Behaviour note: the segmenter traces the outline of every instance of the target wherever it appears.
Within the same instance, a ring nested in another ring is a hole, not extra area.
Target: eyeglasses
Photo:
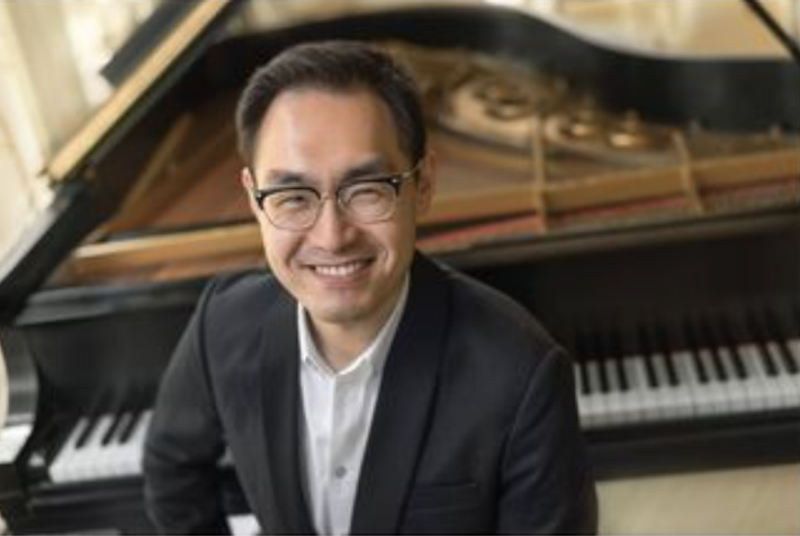
[[[420,170],[422,159],[411,169],[402,173],[371,175],[349,181],[330,192],[323,194],[311,186],[282,186],[261,189],[253,188],[252,193],[258,206],[266,215],[271,224],[277,228],[290,231],[303,231],[313,226],[319,217],[323,204],[327,199],[335,197],[338,206],[347,217],[353,221],[365,224],[375,223],[387,220],[393,216],[403,181],[416,176]]]

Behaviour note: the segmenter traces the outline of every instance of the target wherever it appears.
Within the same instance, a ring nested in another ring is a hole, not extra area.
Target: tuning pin
[[[583,140],[596,137],[600,135],[602,130],[602,121],[594,104],[590,99],[585,99],[581,103],[577,111],[568,120],[564,126],[564,134],[571,138],[576,139]]]
[[[610,145],[615,148],[624,149],[636,149],[646,147],[650,147],[654,145],[654,141],[652,137],[636,112],[629,111],[624,113],[619,122],[614,125],[612,129],[608,132],[608,140]]]

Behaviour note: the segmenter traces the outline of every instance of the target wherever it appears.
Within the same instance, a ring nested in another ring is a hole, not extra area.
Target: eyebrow
[[[375,157],[354,166],[348,169],[342,174],[337,182],[337,187],[343,184],[351,183],[367,175],[371,175],[385,173],[389,173],[389,167],[383,157]],[[279,169],[270,169],[266,175],[266,184],[263,188],[270,188],[290,186],[312,186],[315,181],[313,178],[301,172]]]
[[[389,171],[389,167],[383,158],[377,157],[351,168],[344,173],[340,179],[340,183],[348,183],[368,175],[372,175],[386,173]]]
[[[308,177],[302,173],[278,169],[268,171],[266,178],[266,183],[264,188],[269,188],[287,186],[291,186],[308,185]]]

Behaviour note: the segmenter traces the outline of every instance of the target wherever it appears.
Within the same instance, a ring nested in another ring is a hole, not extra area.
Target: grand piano
[[[153,531],[143,511],[140,468],[142,442],[162,371],[204,285],[215,273],[265,269],[258,236],[237,182],[239,165],[231,119],[237,92],[252,69],[289,44],[326,37],[372,40],[396,53],[420,81],[441,173],[437,200],[419,235],[420,249],[509,293],[540,319],[572,354],[580,415],[599,478],[797,460],[800,445],[800,71],[783,58],[697,58],[662,55],[601,45],[517,10],[482,4],[369,9],[258,29],[242,23],[239,2],[192,2],[159,26],[162,40],[116,65],[116,92],[51,161],[45,170],[54,187],[54,201],[0,264],[0,340],[9,382],[8,416],[0,434],[0,511],[13,533],[108,531],[140,534]],[[234,523],[246,523],[247,510],[228,459],[222,461],[226,505]]]

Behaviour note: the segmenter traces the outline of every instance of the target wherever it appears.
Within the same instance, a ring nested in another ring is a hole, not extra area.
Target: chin
[[[364,317],[364,313],[358,308],[350,306],[340,306],[338,307],[323,307],[307,308],[310,314],[315,320],[324,322],[330,324],[348,324],[356,322]]]

